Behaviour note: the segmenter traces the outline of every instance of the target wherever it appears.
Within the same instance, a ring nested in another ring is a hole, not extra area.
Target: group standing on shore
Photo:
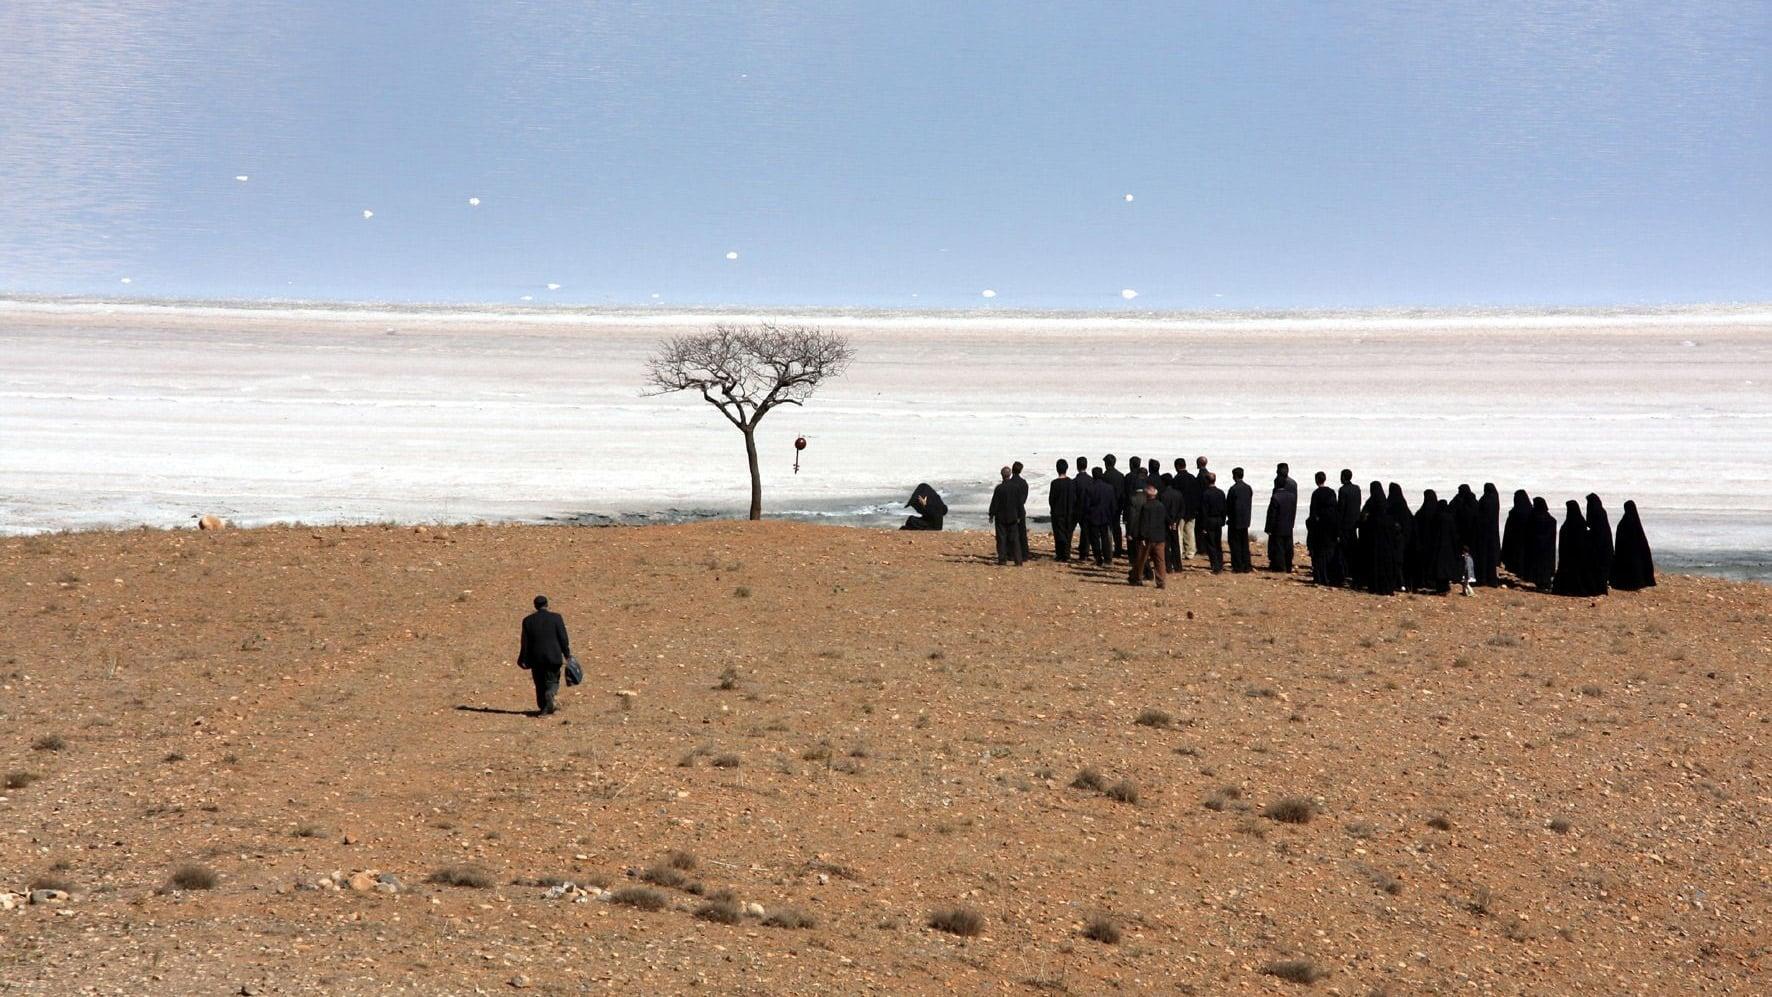
[[[1628,502],[1615,534],[1599,495],[1586,496],[1586,512],[1571,499],[1560,529],[1545,500],[1518,489],[1503,526],[1498,488],[1485,482],[1480,495],[1464,483],[1448,501],[1429,488],[1412,511],[1400,484],[1372,481],[1363,494],[1350,469],[1341,469],[1339,489],[1319,470],[1306,508],[1305,537],[1312,583],[1387,595],[1399,592],[1449,593],[1455,583],[1468,596],[1475,588],[1501,586],[1504,568],[1520,583],[1564,595],[1597,596],[1611,589],[1634,590],[1655,585],[1652,555],[1634,502]],[[1075,478],[1068,460],[1058,459],[1047,497],[1056,561],[1091,561],[1099,568],[1123,557],[1128,565],[1128,583],[1138,586],[1153,578],[1158,587],[1198,554],[1215,574],[1224,570],[1227,529],[1231,572],[1253,572],[1250,542],[1255,496],[1242,467],[1232,468],[1230,489],[1222,490],[1205,456],[1197,457],[1191,472],[1185,459],[1175,459],[1171,473],[1154,459],[1131,458],[1125,473],[1110,453],[1092,468],[1087,457],[1077,457]],[[1019,461],[1002,468],[987,513],[995,531],[997,563],[1021,565],[1029,559],[1027,502],[1030,490]],[[1298,487],[1285,463],[1278,464],[1264,519],[1267,571],[1293,572],[1293,529],[1298,515]],[[908,505],[947,512],[934,490],[924,483]],[[905,529],[941,529],[940,513],[930,525],[927,511],[906,521]]]

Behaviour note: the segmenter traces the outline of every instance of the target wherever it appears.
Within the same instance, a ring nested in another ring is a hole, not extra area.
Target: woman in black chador
[[[1499,585],[1498,569],[1500,560],[1500,495],[1495,483],[1484,483],[1482,495],[1478,498],[1478,533],[1476,542],[1471,547],[1477,582],[1479,586],[1494,587]]]
[[[1569,499],[1566,504],[1566,515],[1558,537],[1558,555],[1552,589],[1557,595],[1582,596],[1593,594],[1590,590],[1589,545],[1586,525],[1578,502]]]
[[[937,531],[943,530],[943,520],[948,511],[947,507],[937,492],[928,483],[920,483],[916,488],[906,506],[917,510],[917,514],[909,516],[900,530]]]
[[[1448,504],[1454,525],[1454,550],[1466,545],[1475,551],[1478,520],[1477,499],[1469,484],[1460,484],[1454,496]]]
[[[1397,554],[1399,586],[1402,591],[1411,591],[1416,585],[1414,574],[1411,570],[1413,556],[1411,552],[1414,534],[1414,521],[1399,483],[1393,482],[1388,486],[1387,509],[1397,530],[1400,539]]]
[[[1398,557],[1401,540],[1396,524],[1389,514],[1387,500],[1383,485],[1375,480],[1370,485],[1370,496],[1362,511],[1360,525],[1360,545],[1367,559],[1368,569],[1366,588],[1374,594],[1387,595],[1395,593],[1401,585]]]
[[[1423,499],[1413,516],[1408,565],[1405,577],[1412,589],[1432,588],[1430,561],[1436,548],[1439,527],[1438,514],[1439,501],[1435,489],[1428,489],[1423,491]]]
[[[1551,591],[1557,560],[1558,523],[1549,511],[1547,501],[1543,497],[1532,499],[1532,515],[1528,525],[1524,553],[1523,578],[1532,583],[1541,591]]]
[[[1502,566],[1518,578],[1527,579],[1528,550],[1532,533],[1533,505],[1525,489],[1517,489],[1513,497],[1513,505],[1508,513],[1501,540],[1500,557]]]
[[[1653,558],[1634,501],[1625,501],[1624,513],[1617,527],[1616,542],[1610,575],[1611,587],[1625,591],[1632,591],[1655,586]]]
[[[1588,595],[1604,595],[1608,591],[1613,554],[1614,539],[1609,517],[1598,495],[1591,493],[1587,496],[1586,522],[1588,533]]]

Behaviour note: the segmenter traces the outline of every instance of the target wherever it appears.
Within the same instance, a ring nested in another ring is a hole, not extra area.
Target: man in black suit
[[[530,670],[535,689],[538,716],[548,716],[558,711],[555,701],[563,667],[571,655],[568,634],[561,615],[549,610],[547,596],[537,595],[534,600],[535,611],[522,620],[520,649],[517,661],[518,667]]]
[[[1023,562],[1020,540],[1020,532],[1025,511],[1018,488],[1013,481],[1011,468],[1006,466],[1000,469],[1001,481],[994,489],[988,510],[988,517],[994,527],[996,542],[997,564],[1001,565],[1012,561],[1018,568]]]
[[[1125,488],[1125,475],[1116,469],[1116,456],[1110,453],[1101,458],[1104,469],[1102,476],[1112,490],[1114,497],[1113,503],[1114,517],[1110,525],[1112,541],[1111,557],[1116,559],[1124,555],[1123,537],[1121,527],[1120,512],[1122,508]]]
[[[1227,493],[1231,570],[1235,573],[1246,573],[1252,571],[1249,544],[1252,508],[1252,488],[1243,480],[1244,469],[1236,466],[1232,471],[1234,481]]]
[[[1056,562],[1066,562],[1070,561],[1071,539],[1078,514],[1076,484],[1068,475],[1069,462],[1061,457],[1056,464],[1057,475],[1051,482],[1049,488],[1049,509],[1054,537],[1054,552]]]
[[[1207,557],[1212,573],[1221,573],[1223,565],[1222,533],[1226,519],[1227,499],[1225,492],[1216,486],[1216,474],[1202,469],[1197,476],[1203,481],[1201,503],[1196,517],[1197,541],[1199,550]]]
[[[1017,500],[1023,511],[1023,515],[1018,527],[1018,541],[1021,561],[1027,561],[1031,557],[1029,544],[1025,511],[1030,492],[1029,484],[1022,476],[1024,466],[1022,462],[1016,460],[1012,465],[1012,481],[1018,493]]]

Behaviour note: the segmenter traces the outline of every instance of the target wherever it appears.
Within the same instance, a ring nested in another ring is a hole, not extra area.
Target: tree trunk
[[[751,500],[749,514],[749,520],[760,520],[762,507],[762,489],[757,448],[754,436],[754,428],[743,429],[751,482]]]

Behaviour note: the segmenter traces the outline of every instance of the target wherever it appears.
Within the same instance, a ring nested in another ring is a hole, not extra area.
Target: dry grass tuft
[[[1096,791],[1098,792],[1105,791],[1107,783],[1101,772],[1092,766],[1086,766],[1074,777],[1070,784],[1072,788]]]
[[[1315,814],[1314,804],[1310,800],[1300,797],[1287,797],[1269,804],[1262,812],[1262,816],[1280,823],[1307,824]]]
[[[1138,713],[1134,722],[1138,725],[1156,728],[1169,728],[1173,723],[1173,716],[1166,711],[1156,708],[1145,708]]]
[[[1454,825],[1446,815],[1436,815],[1428,819],[1427,826],[1433,829],[1441,831],[1451,831]]]
[[[480,889],[486,889],[495,886],[495,881],[491,873],[482,867],[472,865],[445,866],[430,874],[426,881],[431,884]]]
[[[682,871],[670,865],[655,865],[642,871],[638,877],[643,882],[674,889],[684,889],[689,881]]]
[[[173,889],[184,890],[213,890],[219,885],[220,877],[216,871],[206,866],[192,863],[180,866],[174,870],[169,879],[168,885]]]
[[[61,751],[67,747],[67,741],[60,734],[52,734],[39,737],[32,742],[31,749],[37,751]]]
[[[1311,985],[1327,976],[1327,971],[1321,969],[1308,960],[1285,960],[1268,964],[1263,967],[1262,972],[1293,983],[1304,985]]]
[[[737,688],[739,680],[737,669],[729,666],[720,674],[716,689],[729,691]]]
[[[327,835],[326,829],[316,824],[302,824],[293,829],[291,833],[293,837],[308,839],[321,838]]]
[[[38,773],[26,771],[11,771],[6,774],[4,782],[5,788],[11,790],[23,789],[43,778]]]
[[[808,929],[816,927],[818,922],[815,916],[798,908],[792,907],[785,907],[770,911],[762,921],[766,926],[793,929]]]
[[[695,912],[695,918],[723,924],[738,924],[742,920],[743,912],[738,902],[730,897],[722,897],[703,904]]]
[[[611,902],[650,912],[656,912],[665,908],[668,902],[666,896],[659,891],[648,887],[632,886],[614,892],[610,898]]]
[[[1086,938],[1106,944],[1117,944],[1121,941],[1122,931],[1114,920],[1105,915],[1094,915],[1088,919],[1082,931],[1082,935]]]
[[[974,910],[961,906],[939,908],[931,913],[928,922],[929,926],[937,930],[963,937],[975,937],[983,932],[985,921],[983,915]]]
[[[77,887],[71,880],[50,874],[45,874],[32,878],[27,884],[26,889],[30,891],[39,890],[56,890],[71,894],[77,892]]]
[[[1103,791],[1108,797],[1118,802],[1135,805],[1140,801],[1140,794],[1137,784],[1128,779],[1121,779]]]
[[[736,753],[727,752],[716,755],[709,761],[714,768],[729,769],[740,767],[742,760]]]
[[[666,863],[672,868],[684,871],[694,870],[698,864],[698,860],[694,854],[685,850],[674,849],[666,852]]]
[[[1568,819],[1559,817],[1549,820],[1548,825],[1549,829],[1558,834],[1566,834],[1571,830],[1573,825]]]

